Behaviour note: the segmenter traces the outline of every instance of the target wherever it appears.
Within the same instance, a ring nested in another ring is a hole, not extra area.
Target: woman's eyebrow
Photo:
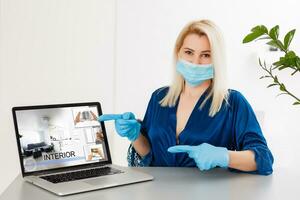
[[[183,48],[194,52],[196,50],[194,50],[190,48],[187,47]]]
[[[205,51],[201,51],[201,53],[211,53],[211,50],[203,50]],[[196,51],[190,48],[186,47],[183,49],[188,50],[189,50],[193,52]]]

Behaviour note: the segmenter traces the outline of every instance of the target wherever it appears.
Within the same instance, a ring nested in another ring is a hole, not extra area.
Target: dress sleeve
[[[137,153],[132,145],[130,145],[128,149],[127,159],[129,168],[130,167],[145,167],[150,166],[150,164],[152,160],[152,153],[150,149],[150,151],[146,156],[142,157]]]
[[[129,146],[127,156],[128,166],[138,167],[149,166],[151,165],[151,162],[153,158],[152,154],[151,145],[148,135],[148,130],[149,130],[152,119],[152,113],[154,109],[155,103],[155,91],[152,95],[147,107],[147,108],[143,121],[139,122],[141,123],[141,134],[142,134],[147,138],[150,145],[150,150],[148,154],[142,157],[136,152],[132,144]]]
[[[236,150],[240,151],[243,150],[250,150],[254,151],[257,170],[249,173],[265,175],[270,175],[273,171],[272,166],[274,160],[272,154],[267,145],[267,143],[264,137],[261,129],[254,112],[250,105],[243,95],[236,90],[232,96],[232,105],[234,117],[234,132],[236,146]],[[238,171],[237,169],[232,171]]]

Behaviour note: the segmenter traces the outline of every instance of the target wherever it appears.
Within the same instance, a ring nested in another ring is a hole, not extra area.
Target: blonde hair
[[[164,98],[160,102],[161,106],[167,106],[171,107],[175,106],[176,102],[184,88],[185,81],[181,74],[176,71],[176,63],[178,59],[178,53],[183,44],[185,37],[190,34],[197,34],[200,36],[206,35],[210,43],[211,49],[212,63],[214,67],[214,76],[212,80],[211,89],[209,93],[200,106],[201,110],[205,104],[210,97],[212,97],[212,101],[209,112],[209,116],[212,117],[221,109],[224,99],[227,103],[228,95],[228,90],[227,86],[225,56],[223,40],[221,33],[219,29],[214,23],[209,20],[200,20],[191,22],[184,27],[177,38],[173,54],[173,63],[174,75],[173,82],[170,86],[168,92]]]

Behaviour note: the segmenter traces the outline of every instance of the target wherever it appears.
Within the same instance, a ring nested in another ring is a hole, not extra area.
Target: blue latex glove
[[[222,147],[216,147],[207,143],[204,143],[197,146],[181,145],[179,145],[168,148],[168,152],[175,153],[188,153],[189,157],[194,159],[195,162],[197,166],[200,170],[208,170],[217,166],[222,167],[228,167],[229,161],[229,153],[227,149]]]
[[[130,112],[127,112],[123,114],[107,114],[101,115],[98,119],[98,121],[102,121],[115,120],[115,127],[118,134],[123,137],[127,137],[130,141],[134,141],[139,137],[140,133],[141,125],[135,118],[134,114]]]

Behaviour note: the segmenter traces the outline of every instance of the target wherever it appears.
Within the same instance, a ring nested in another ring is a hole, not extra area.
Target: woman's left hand
[[[168,148],[168,152],[173,153],[188,153],[189,157],[194,159],[195,162],[197,166],[200,170],[208,170],[217,166],[222,167],[228,167],[229,161],[229,153],[227,149],[223,147],[216,147],[207,143],[203,143],[197,146],[183,145],[178,145]]]

